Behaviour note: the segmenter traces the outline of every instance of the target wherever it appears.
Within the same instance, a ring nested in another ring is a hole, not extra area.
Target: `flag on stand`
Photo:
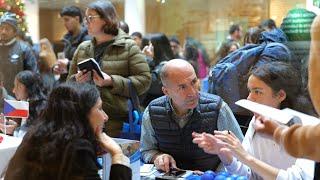
[[[5,117],[20,118],[28,118],[29,114],[29,103],[25,101],[7,100],[5,98],[4,103],[4,115]]]

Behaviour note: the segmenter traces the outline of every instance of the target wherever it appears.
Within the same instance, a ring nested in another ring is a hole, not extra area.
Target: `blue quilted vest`
[[[171,118],[173,113],[167,96],[163,96],[151,102],[149,108],[151,123],[154,129],[156,138],[159,146],[159,151],[172,155],[176,162],[178,167],[183,169],[204,171],[209,170],[215,170],[218,166],[221,160],[215,155],[208,154],[192,142],[192,132],[203,133],[201,132],[213,133],[217,128],[217,120],[222,101],[221,97],[205,93],[200,93],[199,105],[194,110],[188,123],[182,128]]]

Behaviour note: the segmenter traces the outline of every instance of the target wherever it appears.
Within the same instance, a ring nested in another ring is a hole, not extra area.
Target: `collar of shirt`
[[[178,124],[180,128],[182,128],[187,124],[190,119],[191,115],[192,116],[194,109],[192,109],[188,110],[187,114],[186,114],[182,116],[178,116],[172,104],[172,100],[170,97],[169,101],[170,107],[171,108],[173,113],[172,114],[172,119]]]

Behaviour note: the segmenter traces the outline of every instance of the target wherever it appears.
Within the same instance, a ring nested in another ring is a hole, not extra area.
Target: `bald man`
[[[161,70],[160,76],[163,85],[162,90],[165,95],[152,101],[146,109],[143,116],[141,140],[141,151],[144,162],[149,163],[154,163],[157,169],[168,172],[171,166],[191,170],[199,170],[203,171],[210,170],[215,170],[218,166],[220,162],[219,158],[215,155],[207,154],[196,145],[192,143],[192,132],[196,132],[200,133],[205,132],[212,133],[216,130],[229,130],[236,134],[239,139],[243,140],[243,135],[235,118],[227,104],[218,96],[199,92],[199,81],[191,64],[184,60],[179,59],[175,59],[167,62]]]

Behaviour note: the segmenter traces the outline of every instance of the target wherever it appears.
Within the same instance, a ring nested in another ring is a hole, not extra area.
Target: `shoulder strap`
[[[140,112],[139,106],[140,106],[139,98],[138,97],[135,87],[133,85],[131,80],[130,79],[128,83],[129,91],[129,95],[131,100],[133,104],[133,108],[136,110]]]
[[[140,107],[139,98],[133,85],[131,80],[130,79],[128,83],[129,93],[128,106],[129,118],[130,132],[133,133],[134,131],[134,126],[138,124],[139,122],[141,112],[140,114],[140,112],[139,105]]]

